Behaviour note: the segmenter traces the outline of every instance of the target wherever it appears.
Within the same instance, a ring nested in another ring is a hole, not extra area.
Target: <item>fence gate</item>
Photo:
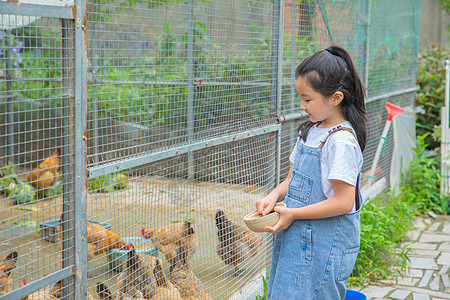
[[[63,299],[99,299],[107,291],[118,297],[123,292],[127,299],[154,299],[164,280],[162,274],[176,286],[185,299],[196,293],[206,299],[251,299],[262,294],[263,279],[269,267],[272,235],[248,233],[242,217],[254,208],[255,201],[264,196],[285,177],[290,165],[288,158],[296,140],[297,123],[305,117],[299,110],[299,100],[293,84],[295,68],[302,59],[334,42],[349,49],[368,93],[369,138],[363,169],[365,179],[378,142],[386,100],[405,106],[413,103],[420,0],[387,1],[353,0],[252,0],[0,0],[0,253],[1,299],[20,299],[33,293],[61,295]],[[391,134],[376,173],[377,184],[388,182],[393,147]],[[146,269],[137,266],[138,262],[147,265]]]
[[[2,80],[6,87],[2,96],[2,128],[4,146],[1,164],[9,167],[2,168],[3,186],[10,201],[2,201],[2,248],[6,265],[16,267],[12,275],[15,289],[1,298],[16,299],[24,297],[37,290],[60,281],[63,294],[79,300],[86,292],[86,231],[85,139],[82,133],[86,131],[86,97],[86,66],[85,56],[75,52],[85,51],[85,7],[72,1],[21,1],[0,2],[0,14],[2,53]],[[25,207],[27,203],[39,198],[51,197],[58,194],[57,198]],[[58,237],[62,246],[46,241],[52,239]],[[6,294],[8,287],[4,284],[1,295]],[[16,288],[19,277],[23,287]],[[43,163],[42,158],[52,156]],[[52,218],[54,222],[44,221]]]

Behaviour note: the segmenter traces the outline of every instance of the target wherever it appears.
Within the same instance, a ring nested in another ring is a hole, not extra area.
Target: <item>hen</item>
[[[119,236],[110,230],[98,224],[87,221],[87,261],[90,261],[94,256],[107,251],[111,249],[118,249],[125,250],[128,246],[126,242]],[[61,224],[60,225],[58,230],[61,231]],[[61,232],[60,233],[60,241],[61,239]],[[62,220],[62,218],[59,219]]]
[[[136,253],[135,248],[131,246],[131,250],[127,254],[127,258],[123,266],[123,270],[117,279],[118,285],[117,287],[118,291],[118,299],[122,300],[127,293],[139,291],[145,299],[151,299],[154,292],[157,287],[154,271],[156,264],[156,260],[160,260],[153,256],[140,253]]]
[[[113,232],[98,224],[87,221],[87,254],[88,252],[87,261],[89,261],[95,255],[105,252],[111,249],[125,249],[128,247],[126,242],[123,239]]]
[[[156,288],[153,294],[152,299],[157,300],[181,300],[183,299],[180,295],[179,291],[166,277],[161,265],[161,260],[156,258],[156,263],[153,272],[155,276],[156,282]]]
[[[15,250],[6,256],[0,264],[0,296],[9,293],[11,290],[12,281],[10,277],[11,272],[16,266],[16,265],[18,254]]]
[[[150,238],[154,246],[165,254],[166,258],[170,265],[174,264],[178,247],[183,246],[186,252],[186,256],[189,257],[195,253],[195,247],[194,230],[190,222],[186,221],[182,223],[172,223],[157,229],[148,229],[142,228],[141,233],[146,240]]]
[[[234,275],[238,274],[242,271],[238,268],[238,264],[255,255],[261,247],[264,235],[259,236],[256,234],[230,222],[222,210],[218,210],[215,217],[216,225],[218,229],[218,241],[217,252],[226,265],[233,265],[235,270]]]
[[[26,179],[31,185],[37,189],[42,193],[50,189],[59,178],[60,174],[58,170],[60,165],[60,151],[61,150],[57,149],[47,158],[38,165],[38,167],[34,168],[31,172],[27,174]]]
[[[202,299],[205,300],[209,300],[212,298],[205,291],[202,283],[190,268],[186,261],[186,254],[183,247],[181,245],[178,249],[178,251],[175,264],[170,266],[170,280],[173,284],[179,291],[182,299],[198,300]]]

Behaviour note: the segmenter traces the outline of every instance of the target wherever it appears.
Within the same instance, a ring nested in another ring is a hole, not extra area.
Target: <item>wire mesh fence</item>
[[[248,232],[241,218],[253,209],[255,201],[266,194],[285,177],[289,167],[288,157],[296,141],[298,123],[303,119],[293,82],[294,69],[302,59],[334,42],[349,50],[367,89],[368,130],[369,136],[362,173],[366,179],[385,119],[384,102],[389,101],[404,107],[412,104],[415,87],[419,1],[358,1],[354,0],[306,1],[246,1],[242,0],[208,1],[99,0],[32,1],[22,0],[17,3],[0,1],[0,167],[0,221],[1,299],[20,299],[33,293],[33,297],[44,299],[44,293],[63,299],[107,299],[108,294],[131,299],[245,299],[259,293],[270,262],[271,235]],[[389,181],[393,145],[391,132],[375,175]]]

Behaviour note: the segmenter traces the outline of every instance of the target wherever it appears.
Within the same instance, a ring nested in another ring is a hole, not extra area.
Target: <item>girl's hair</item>
[[[357,137],[358,142],[362,151],[365,149],[367,136],[366,129],[366,121],[365,96],[364,88],[349,54],[346,50],[336,45],[332,45],[324,50],[318,51],[303,61],[297,68],[295,74],[295,80],[299,77],[304,78],[312,89],[326,97],[330,97],[337,91],[343,92],[344,97],[340,105],[345,119],[349,121],[354,129]],[[320,122],[305,121],[298,127],[301,132],[301,138],[306,141],[309,129]]]

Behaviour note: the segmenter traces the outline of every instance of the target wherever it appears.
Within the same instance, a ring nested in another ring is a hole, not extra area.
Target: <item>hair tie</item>
[[[331,47],[328,47],[324,49],[326,51],[333,55],[334,55],[332,51]]]

